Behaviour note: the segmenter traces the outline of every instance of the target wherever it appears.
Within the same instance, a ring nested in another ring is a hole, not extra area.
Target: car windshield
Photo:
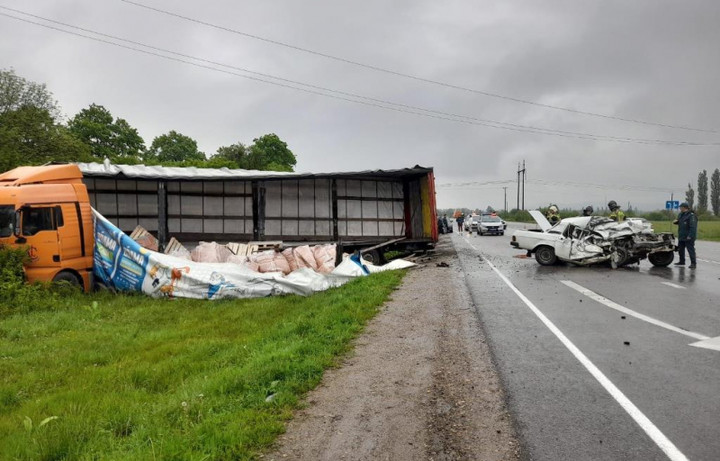
[[[501,222],[501,219],[497,216],[483,216],[482,218],[482,222]]]
[[[0,205],[0,238],[5,238],[9,237],[13,235],[15,220],[15,211],[14,206],[8,205]]]

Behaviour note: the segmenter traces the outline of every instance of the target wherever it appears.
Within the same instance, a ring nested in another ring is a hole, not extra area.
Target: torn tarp
[[[347,258],[329,273],[319,273],[307,267],[298,269],[285,276],[280,272],[258,273],[243,265],[231,263],[199,263],[145,249],[98,213],[93,210],[95,229],[94,271],[97,280],[109,288],[124,291],[142,292],[154,297],[210,299],[263,297],[271,295],[288,294],[308,295],[342,285],[353,278],[372,272],[410,267],[415,264],[402,260],[397,260],[381,267],[365,266],[361,261]]]

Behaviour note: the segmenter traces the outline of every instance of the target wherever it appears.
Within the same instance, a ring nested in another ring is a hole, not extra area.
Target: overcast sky
[[[663,207],[672,190],[679,199],[700,170],[720,168],[720,134],[620,121],[485,96],[481,92],[580,111],[667,125],[720,131],[720,1],[690,1],[424,1],[245,1],[133,0],[139,3],[222,27],[384,69],[464,88],[458,89],[373,70],[258,40],[115,0],[0,0],[0,6],[236,68],[196,63],[247,76],[240,68],[384,102],[363,101],[409,111],[414,114],[313,94],[149,55],[0,16],[0,68],[12,68],[22,77],[47,84],[68,117],[95,102],[137,128],[149,146],[153,138],[174,129],[197,140],[201,150],[210,155],[223,146],[275,132],[286,142],[298,158],[297,171],[317,172],[431,166],[436,170],[439,206],[503,207],[503,186],[507,186],[508,206],[515,207],[516,184],[496,182],[515,179],[518,162],[527,161],[526,208],[556,203],[561,207],[600,206],[612,199],[648,210]],[[706,145],[677,145],[585,139],[491,128],[478,123],[488,121],[620,138],[687,142]],[[1,9],[2,13],[87,35],[91,34]],[[329,94],[358,101],[355,96]]]

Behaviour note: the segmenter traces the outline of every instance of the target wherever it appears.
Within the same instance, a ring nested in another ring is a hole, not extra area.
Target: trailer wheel
[[[555,254],[554,249],[548,246],[541,246],[536,249],[535,254],[535,259],[540,265],[547,266],[553,265],[557,262],[557,258]]]
[[[665,267],[671,264],[674,259],[674,251],[668,251],[666,252],[658,252],[649,254],[648,257],[649,262],[655,266],[660,267]]]
[[[82,283],[76,275],[69,271],[61,271],[53,277],[53,282],[66,282],[70,284],[79,288],[82,288]]]
[[[383,260],[382,256],[378,250],[370,250],[372,251],[362,253],[362,257],[364,260],[369,262],[375,265],[382,265],[383,261]]]

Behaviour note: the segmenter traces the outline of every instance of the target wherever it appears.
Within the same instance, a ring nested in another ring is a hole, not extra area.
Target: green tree
[[[688,183],[688,189],[685,194],[685,200],[688,204],[690,209],[694,209],[694,202],[695,192],[693,188],[692,187],[691,183]]]
[[[100,160],[107,158],[114,162],[126,160],[137,161],[145,148],[144,141],[135,128],[131,127],[126,120],[120,118],[114,119],[111,113],[101,105],[91,104],[88,108],[83,109],[70,120],[68,127],[73,134],[90,147],[93,156]]]
[[[91,161],[90,149],[70,133],[67,128],[54,122],[52,115],[46,109],[30,106],[26,106],[19,109],[13,110],[0,114],[0,171],[5,171],[21,165],[36,165],[54,161]]]
[[[240,142],[227,146],[223,146],[218,149],[216,154],[209,158],[209,163],[214,164],[224,164],[229,167],[234,168],[244,168],[244,166],[247,162],[248,154],[248,148]]]
[[[246,163],[240,165],[241,168],[272,171],[282,171],[293,172],[297,161],[292,151],[288,148],[286,143],[279,138],[276,134],[271,133],[260,137],[253,140],[253,145],[249,147],[249,152]]]
[[[708,208],[708,180],[707,171],[703,170],[698,176],[697,189],[697,196],[698,202],[697,207],[697,211],[699,214],[703,214],[707,212]]]
[[[158,163],[163,164],[171,162],[178,164],[185,162],[201,162],[206,161],[205,154],[199,151],[195,140],[173,130],[168,133],[155,138],[150,147],[145,154],[145,159],[150,163]]]
[[[711,178],[710,189],[710,199],[713,212],[716,216],[720,216],[720,169],[716,168],[713,173]]]
[[[60,109],[58,104],[51,92],[47,90],[46,85],[29,81],[15,74],[12,68],[8,70],[0,70],[0,114],[4,114],[27,107],[33,107],[45,110],[55,123],[60,117]]]

